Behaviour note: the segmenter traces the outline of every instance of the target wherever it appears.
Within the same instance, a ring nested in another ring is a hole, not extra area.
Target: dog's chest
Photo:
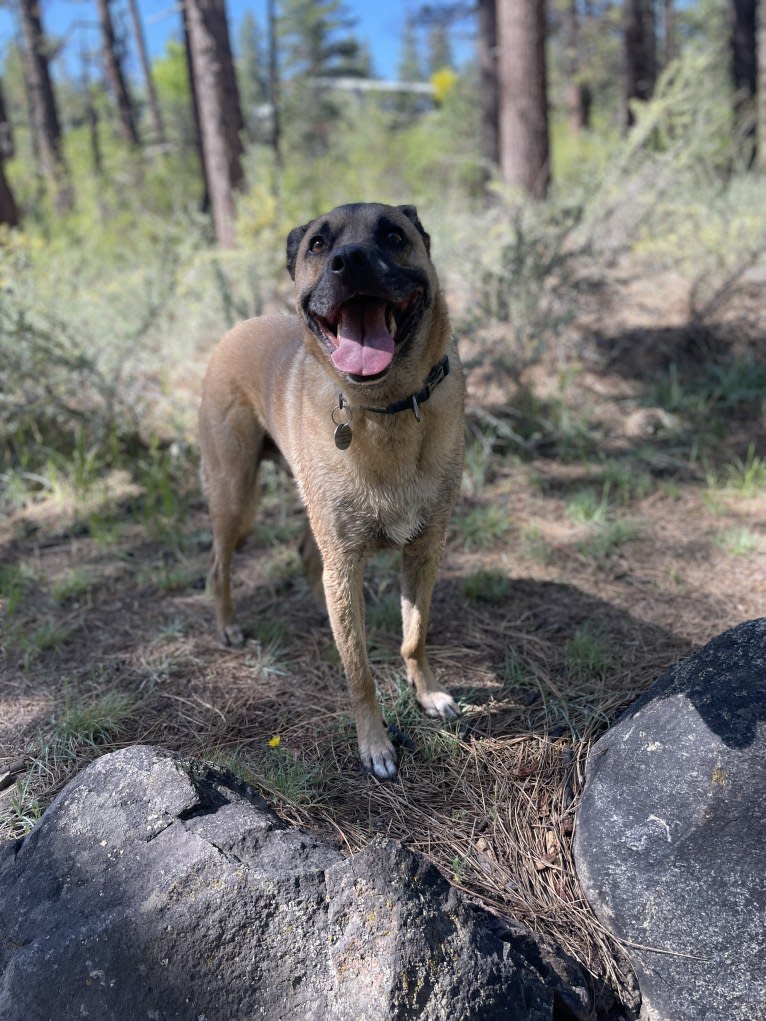
[[[401,469],[384,478],[365,472],[346,475],[342,484],[336,484],[329,500],[328,516],[338,540],[344,545],[360,548],[402,547],[418,535],[435,515],[438,508],[451,501],[451,496],[437,478],[405,469]],[[328,481],[325,477],[323,488],[325,496],[329,495]]]
[[[384,543],[398,547],[406,544],[422,531],[423,527],[433,514],[434,497],[433,486],[421,481],[389,488],[384,486],[371,487],[363,501],[364,506],[363,517],[366,521],[366,530],[377,534]]]

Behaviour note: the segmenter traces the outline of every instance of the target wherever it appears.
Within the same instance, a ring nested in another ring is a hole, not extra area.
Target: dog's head
[[[353,384],[371,385],[384,379],[422,333],[422,327],[438,292],[438,283],[430,257],[430,239],[420,223],[415,207],[368,203],[342,205],[304,225],[293,229],[287,238],[287,268],[296,285],[298,311],[318,343],[318,356],[329,359],[337,372]]]

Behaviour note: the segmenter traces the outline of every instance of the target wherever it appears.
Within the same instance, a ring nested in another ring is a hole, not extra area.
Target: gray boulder
[[[4,1021],[61,1021],[84,1017],[118,1021],[185,1019],[207,1021],[250,1019],[369,1021],[438,1021],[538,1021],[591,1017],[584,988],[569,989],[538,960],[530,962],[490,915],[466,903],[432,866],[392,841],[377,840],[350,859],[316,836],[285,826],[258,797],[228,776],[146,747],[133,747],[96,760],[63,790],[28,837],[0,848],[0,1014]]]
[[[579,879],[590,902],[604,925],[627,944],[643,998],[642,1017],[655,1021],[754,1021],[766,1018],[766,638],[766,619],[742,624],[714,639],[702,650],[666,673],[594,747],[588,762],[584,795],[578,814],[575,856]]]

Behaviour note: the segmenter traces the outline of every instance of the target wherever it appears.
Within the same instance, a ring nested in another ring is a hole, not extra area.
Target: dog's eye
[[[325,250],[326,246],[325,239],[321,236],[318,235],[311,239],[309,243],[309,250],[313,253],[319,253]]]
[[[388,243],[395,247],[401,247],[404,243],[404,237],[400,232],[392,230],[387,235],[387,239]]]

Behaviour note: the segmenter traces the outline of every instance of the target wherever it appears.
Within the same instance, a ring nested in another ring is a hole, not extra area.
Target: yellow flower
[[[431,84],[434,90],[434,97],[437,103],[442,104],[455,87],[458,81],[458,75],[451,67],[442,67],[433,73],[431,77]]]
[[[281,736],[277,734],[270,738],[267,743],[269,747],[274,749],[279,747],[281,743]]]

